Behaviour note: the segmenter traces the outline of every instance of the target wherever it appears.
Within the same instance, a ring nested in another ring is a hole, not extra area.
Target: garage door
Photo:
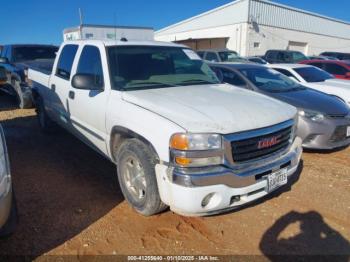
[[[289,41],[287,49],[289,50],[298,51],[299,51],[305,54],[307,53],[307,43],[301,42]]]

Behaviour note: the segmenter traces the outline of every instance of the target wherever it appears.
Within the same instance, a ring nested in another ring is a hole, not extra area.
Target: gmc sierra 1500
[[[141,214],[150,215],[160,212],[168,206],[175,212],[186,215],[202,215],[216,213],[242,205],[266,195],[286,183],[291,175],[295,173],[302,153],[301,139],[295,136],[297,110],[293,107],[263,95],[224,84],[220,84],[213,71],[188,47],[170,43],[150,42],[112,41],[83,40],[62,43],[51,72],[30,69],[28,73],[31,82],[40,126],[45,131],[49,131],[55,122],[71,132],[87,144],[116,164],[119,183],[126,200]]]

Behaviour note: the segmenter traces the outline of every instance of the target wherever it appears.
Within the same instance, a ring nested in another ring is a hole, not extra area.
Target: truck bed
[[[51,74],[51,70],[49,70],[49,67],[45,67],[44,65],[40,65],[40,66],[35,67],[30,67],[28,70],[28,80],[29,78],[32,82],[33,80],[33,85],[40,85],[45,87],[49,87],[50,76]]]
[[[50,75],[52,71],[54,62],[56,60],[52,59],[42,59],[40,60],[36,60],[25,62],[23,64],[30,69],[32,69],[40,72],[44,74]]]

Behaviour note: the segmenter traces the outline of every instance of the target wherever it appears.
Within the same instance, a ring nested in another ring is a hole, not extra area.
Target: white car
[[[215,74],[194,51],[185,46],[171,43],[153,42],[111,41],[86,40],[65,42],[61,46],[51,72],[30,69],[29,73],[40,125],[43,130],[50,130],[53,121],[66,129],[117,165],[119,183],[126,200],[141,214],[150,215],[160,212],[168,206],[177,213],[188,215],[202,215],[218,212],[245,204],[266,195],[287,182],[297,169],[302,151],[300,138],[296,137],[297,111],[294,107],[257,93],[220,83]],[[81,159],[82,166],[85,160]]]
[[[350,106],[350,81],[346,80],[336,79],[331,75],[323,70],[313,66],[301,64],[271,64],[266,66],[274,69],[307,87],[312,88],[317,90],[340,98]]]

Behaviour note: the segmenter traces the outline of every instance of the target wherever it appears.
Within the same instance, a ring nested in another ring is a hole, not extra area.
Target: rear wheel
[[[44,102],[40,96],[39,95],[36,99],[36,109],[38,121],[39,125],[41,129],[44,133],[51,133],[55,130],[56,126],[54,122],[49,118],[45,109]]]
[[[128,203],[138,212],[146,216],[154,215],[166,209],[167,207],[161,200],[159,194],[155,171],[155,166],[157,162],[154,154],[144,143],[137,139],[131,139],[124,142],[121,146],[117,156],[117,170],[119,183],[123,194]]]

